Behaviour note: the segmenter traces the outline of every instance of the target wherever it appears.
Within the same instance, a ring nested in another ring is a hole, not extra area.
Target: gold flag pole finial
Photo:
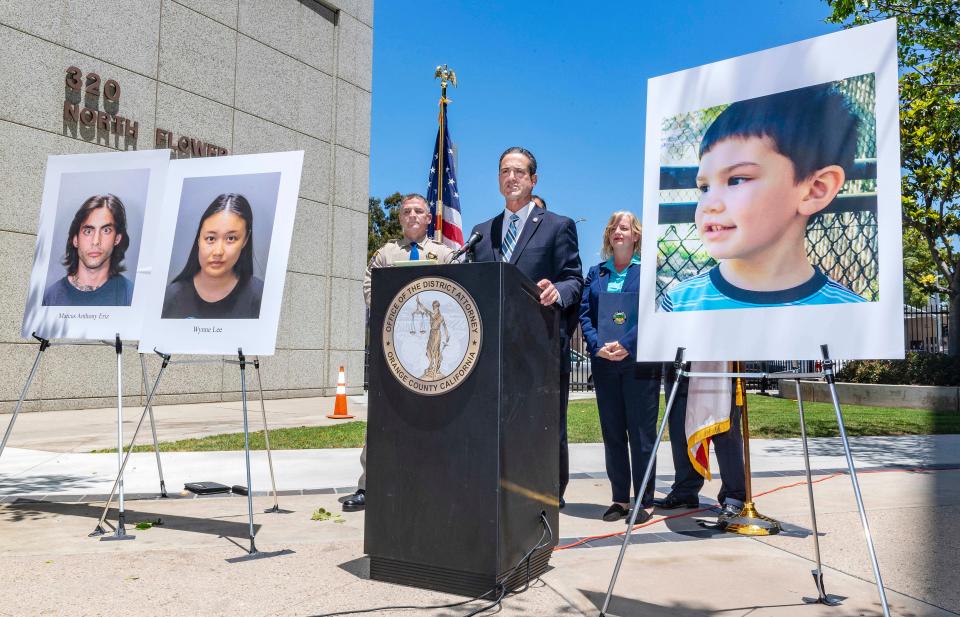
[[[443,244],[443,193],[445,162],[444,142],[445,106],[449,101],[446,96],[448,82],[457,88],[457,79],[454,70],[445,65],[435,67],[435,78],[441,79],[441,92],[437,151],[438,155],[437,180],[437,198],[435,222],[435,240]]]
[[[436,67],[435,74],[435,78],[439,78],[441,81],[441,86],[445,97],[446,88],[448,83],[452,84],[455,87],[457,87],[457,78],[454,70],[449,68],[445,63],[444,65]]]

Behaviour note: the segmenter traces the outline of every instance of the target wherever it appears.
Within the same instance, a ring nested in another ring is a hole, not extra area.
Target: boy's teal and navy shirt
[[[806,282],[790,289],[774,291],[751,291],[742,289],[731,284],[721,274],[718,265],[707,272],[681,282],[662,296],[660,310],[670,312],[787,306],[817,305],[866,302],[866,300],[816,269],[814,275]]]

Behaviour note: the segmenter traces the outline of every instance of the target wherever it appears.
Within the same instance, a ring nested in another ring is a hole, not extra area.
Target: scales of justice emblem
[[[383,329],[383,348],[388,367],[395,378],[408,388],[421,394],[434,395],[442,394],[459,386],[475,367],[481,341],[481,322],[475,302],[466,290],[453,281],[442,277],[426,277],[412,282],[395,296],[388,309]]]
[[[428,367],[420,378],[427,381],[434,381],[444,376],[441,370],[443,350],[450,344],[450,334],[442,313],[439,300],[433,300],[431,309],[427,309],[421,302],[417,295],[415,308],[411,314],[411,327],[409,333],[414,335],[426,333],[425,324],[429,324],[429,335],[426,343],[425,354],[428,360]],[[415,325],[419,325],[419,331],[416,330]],[[441,328],[443,333],[443,337],[441,340]]]

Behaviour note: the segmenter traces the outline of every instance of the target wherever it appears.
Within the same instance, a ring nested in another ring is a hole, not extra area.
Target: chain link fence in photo
[[[810,220],[807,231],[807,254],[812,264],[830,277],[869,301],[878,301],[878,243],[876,209],[876,155],[874,74],[866,74],[836,82],[835,87],[846,95],[854,112],[861,120],[855,165],[839,195],[825,211]],[[693,221],[699,193],[696,187],[699,145],[704,133],[726,106],[722,105],[664,118],[660,162],[661,166],[659,200],[657,304],[667,289],[679,282],[708,270],[717,264],[704,250]]]

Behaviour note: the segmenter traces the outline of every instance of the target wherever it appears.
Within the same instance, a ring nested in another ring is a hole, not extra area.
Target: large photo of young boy
[[[668,361],[683,347],[687,361],[812,360],[821,358],[821,345],[828,345],[832,358],[903,358],[903,272],[896,44],[896,23],[888,20],[666,74],[648,80],[644,155],[641,265],[638,313],[637,361]]]
[[[698,158],[694,186],[696,208],[683,244],[693,255],[706,253],[708,260],[689,259],[678,272],[672,256],[678,223],[659,225],[661,242],[658,278],[663,284],[658,299],[659,311],[690,311],[829,304],[876,301],[876,200],[862,199],[856,204],[858,217],[851,217],[851,204],[837,199],[842,190],[848,196],[873,194],[862,190],[864,178],[855,179],[859,170],[876,168],[873,74],[738,101],[724,107],[703,133],[696,150]],[[815,246],[828,226],[844,226],[846,243],[819,254]],[[666,125],[688,128],[684,118],[701,118],[709,114],[708,109],[668,119]],[[867,264],[861,259],[836,259],[836,255],[851,252],[858,241],[867,251]],[[664,158],[669,161],[671,152],[683,152],[674,146],[676,132],[665,132]],[[849,288],[854,282],[861,293]]]

